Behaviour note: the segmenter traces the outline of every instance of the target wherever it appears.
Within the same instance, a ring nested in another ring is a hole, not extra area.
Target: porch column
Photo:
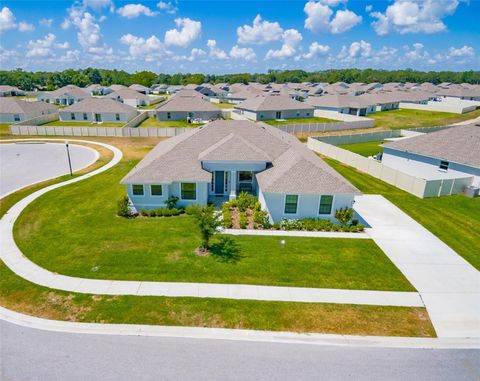
[[[230,191],[229,200],[232,200],[237,198],[236,190],[237,184],[237,171],[231,171],[230,174]]]

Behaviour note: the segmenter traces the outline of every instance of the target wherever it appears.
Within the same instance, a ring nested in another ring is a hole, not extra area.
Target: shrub
[[[180,210],[176,208],[171,208],[173,209],[170,209],[171,214],[174,216],[178,216],[180,214]]]
[[[239,225],[241,229],[246,229],[247,227],[248,219],[247,221],[247,216],[245,212],[240,212],[239,219]]]
[[[229,208],[223,208],[223,227],[226,229],[228,229],[232,227],[233,225],[233,221],[231,212]]]
[[[194,204],[190,205],[188,205],[185,209],[185,213],[188,215],[193,215],[197,213],[199,211],[200,207],[198,205]]]
[[[253,214],[253,220],[255,224],[260,225],[264,225],[267,214],[265,211],[259,210],[255,210]]]
[[[337,224],[333,224],[332,229],[335,233],[336,232],[340,231],[341,227],[341,226]]]
[[[162,215],[165,217],[169,217],[172,216],[173,212],[172,214],[172,209],[166,208],[165,207],[162,211]]]
[[[175,208],[179,200],[180,199],[176,196],[169,196],[169,198],[165,201],[165,205],[166,203],[168,209],[172,209]]]
[[[352,219],[351,221],[351,225],[353,226],[357,226],[359,224],[359,220],[357,219]]]
[[[357,228],[359,232],[363,232],[365,227],[363,224],[359,224],[358,223]]]
[[[348,224],[353,217],[354,213],[353,209],[346,207],[344,208],[338,209],[335,214],[335,218],[344,226]]]
[[[356,225],[352,225],[349,227],[349,231],[352,232],[357,232],[358,230],[358,226]]]
[[[311,231],[317,230],[317,226],[318,224],[317,220],[313,219],[302,219],[301,221],[304,230]]]
[[[245,212],[248,208],[253,209],[258,201],[257,200],[254,196],[244,192],[241,192],[237,199],[237,205],[240,211]]]
[[[149,217],[153,217],[157,216],[157,211],[156,209],[152,209],[148,211],[148,215]]]
[[[280,230],[281,228],[281,227],[280,223],[276,222],[278,223],[274,223],[272,226],[273,229],[276,230]]]
[[[195,211],[194,215],[202,238],[202,243],[201,247],[205,250],[209,250],[209,243],[212,236],[216,233],[218,228],[221,224],[219,217],[219,213],[216,212],[213,206],[208,206],[204,207],[198,207]]]
[[[291,230],[303,230],[303,225],[301,221],[296,219],[288,219],[284,218],[280,223],[281,229],[284,230],[288,231]]]
[[[128,196],[124,195],[117,203],[117,215],[121,217],[127,217],[127,218],[132,216],[132,214],[129,207],[129,200]]]
[[[142,208],[140,211],[140,215],[144,216],[148,216],[149,214],[149,213],[146,209]]]

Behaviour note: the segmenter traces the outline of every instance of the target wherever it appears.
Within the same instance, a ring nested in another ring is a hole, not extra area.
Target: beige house
[[[64,106],[68,106],[81,101],[87,98],[91,97],[85,90],[77,86],[73,85],[68,85],[53,91],[43,93],[38,96],[38,100],[40,100],[48,103],[52,103]]]
[[[90,98],[60,110],[59,117],[61,121],[76,122],[100,123],[107,122],[126,123],[138,115],[138,111],[133,107],[113,100],[108,98]]]

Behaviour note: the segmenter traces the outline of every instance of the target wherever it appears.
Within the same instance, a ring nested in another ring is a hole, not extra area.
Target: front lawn
[[[380,127],[383,129],[400,129],[420,127],[430,127],[447,125],[475,118],[480,116],[480,109],[464,114],[418,110],[408,109],[401,109],[397,110],[384,111],[370,114],[367,117],[375,120],[374,127]]]
[[[41,266],[57,273],[89,278],[161,281],[228,283],[337,288],[412,291],[412,286],[376,245],[372,240],[303,238],[287,237],[285,247],[280,244],[281,237],[237,236],[229,237],[238,250],[224,253],[221,236],[214,240],[213,255],[209,257],[198,257],[194,252],[200,241],[193,217],[184,215],[173,217],[125,219],[115,216],[117,200],[125,193],[124,186],[117,183],[136,164],[127,157],[111,170],[76,184],[51,191],[38,199],[23,212],[15,226],[15,237],[18,245],[25,255]]]
[[[295,124],[316,123],[337,123],[340,121],[327,118],[317,117],[314,117],[310,118],[296,118],[284,120],[264,120],[262,121],[273,126],[289,124]]]
[[[480,200],[467,197],[463,195],[456,195],[421,199],[371,176],[331,159],[324,160],[341,174],[361,191],[365,193],[382,195],[433,233],[480,271],[480,230],[477,225],[480,220]]]
[[[188,123],[186,119],[181,120],[163,121],[159,121],[154,117],[149,117],[137,126],[137,128],[143,128],[147,127],[158,128],[165,128],[169,127],[176,128],[188,127],[189,128],[195,128],[204,124],[202,123]]]
[[[14,123],[0,123],[0,136],[3,136],[10,135],[10,131],[9,126],[13,124]]]
[[[90,123],[86,121],[80,121],[76,122],[72,121],[62,121],[58,120],[56,121],[55,121],[43,124],[42,126],[56,126],[89,127],[123,127],[125,123],[121,122],[112,122],[94,123]]]
[[[383,141],[371,141],[369,142],[358,143],[350,144],[338,145],[339,148],[342,148],[366,157],[369,157],[377,154],[383,151],[383,147],[379,146],[385,142]]]

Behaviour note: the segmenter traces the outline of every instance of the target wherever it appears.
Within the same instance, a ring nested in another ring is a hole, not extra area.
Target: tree
[[[212,205],[200,207],[195,210],[193,214],[196,220],[197,226],[200,231],[202,242],[200,248],[200,252],[207,254],[209,251],[209,246],[210,240],[217,231],[217,230],[221,225],[220,217],[220,213],[217,213]]]
[[[352,208],[344,207],[345,208],[338,209],[335,214],[335,218],[341,223],[343,227],[347,225],[353,217],[354,213],[353,209]]]

